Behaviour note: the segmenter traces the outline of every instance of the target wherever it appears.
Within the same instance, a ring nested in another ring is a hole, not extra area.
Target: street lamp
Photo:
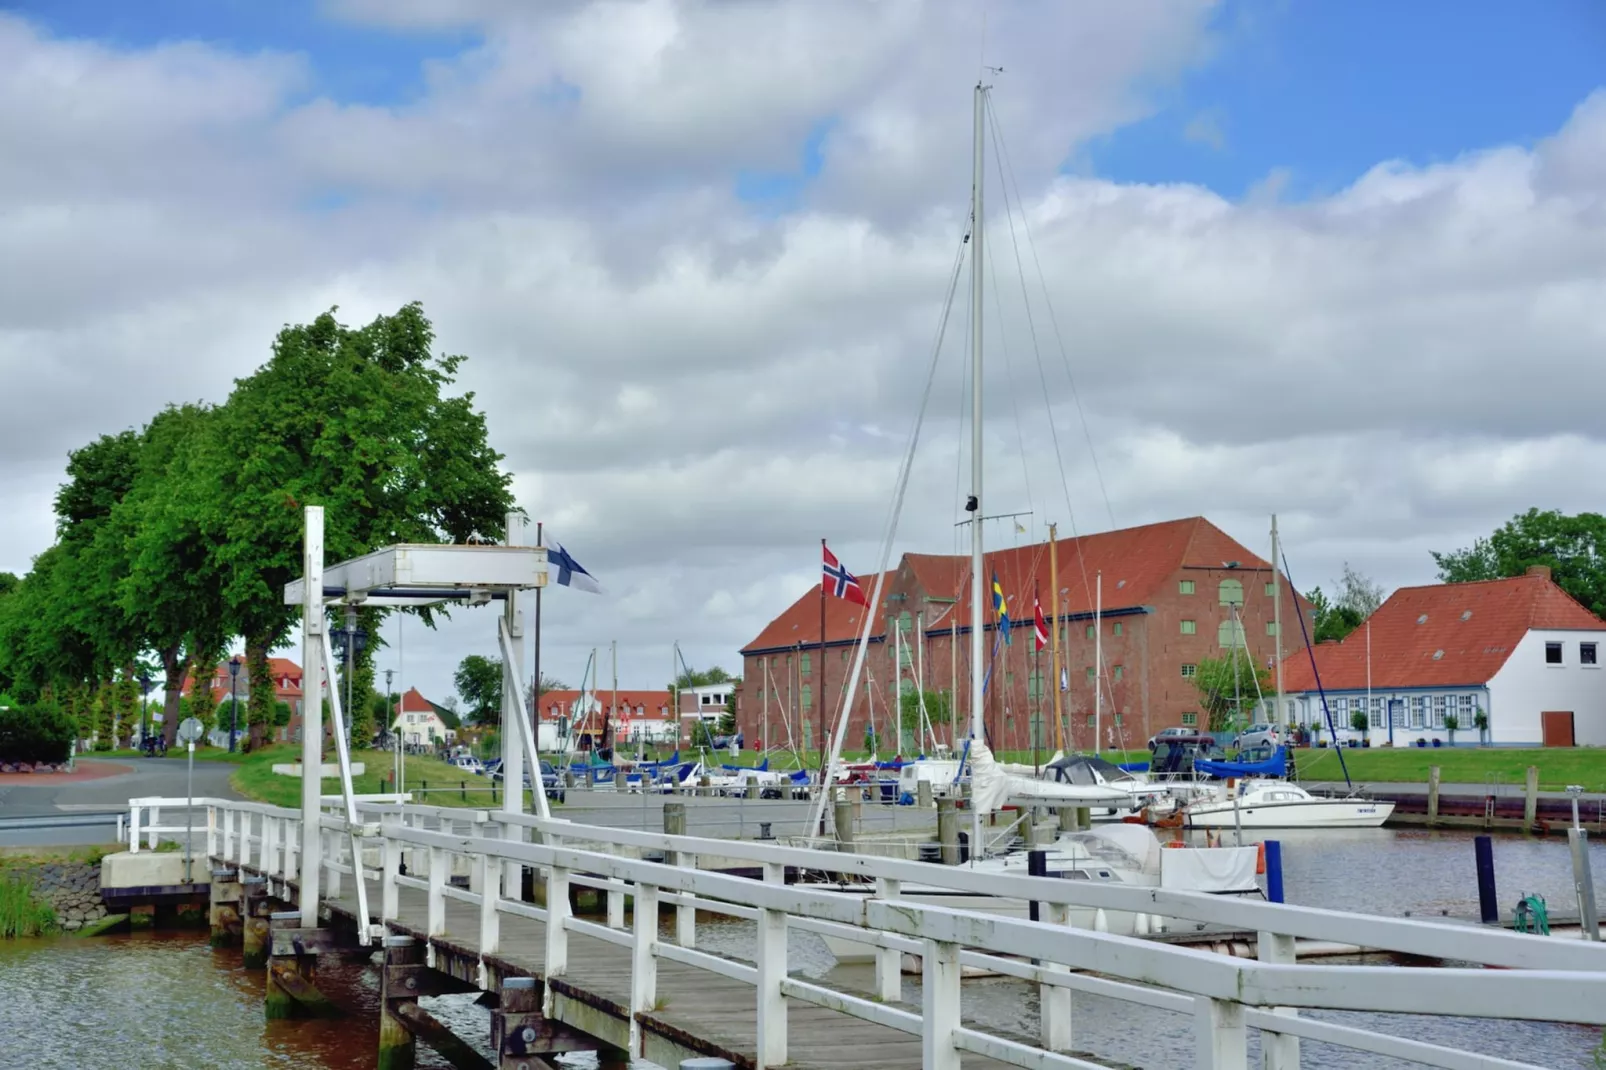
[[[141,725],[140,742],[142,750],[146,746],[148,738],[148,696],[152,687],[152,681],[148,672],[142,670],[137,678],[142,692]]]
[[[351,723],[355,716],[352,708],[353,694],[354,659],[365,650],[367,635],[366,631],[356,625],[356,610],[348,607],[345,628],[332,630],[331,638],[335,654],[344,662],[347,694],[346,711],[347,724]]]
[[[239,656],[233,656],[228,663],[231,682],[231,718],[229,740],[229,750],[232,754],[236,749],[237,727],[237,683],[241,662]]]

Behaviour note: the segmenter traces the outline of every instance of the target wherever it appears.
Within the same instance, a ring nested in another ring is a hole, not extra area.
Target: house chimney
[[[1552,578],[1552,574],[1550,566],[1544,565],[1532,565],[1527,568],[1526,573],[1529,577],[1537,577],[1549,582]]]

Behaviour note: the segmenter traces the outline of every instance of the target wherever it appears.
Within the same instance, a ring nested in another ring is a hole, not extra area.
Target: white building
[[[706,725],[710,733],[714,732],[740,682],[735,680],[722,683],[683,688],[679,694],[679,715],[681,722],[681,738],[691,742],[701,741],[703,737],[702,730],[698,726],[699,721]]]
[[[595,692],[560,690],[542,692],[540,700],[537,742],[542,751],[566,750],[577,744],[584,750],[595,744],[600,746],[605,725],[610,739],[618,743],[674,744],[677,740],[677,725],[669,715],[671,699],[668,690],[605,689]]]
[[[398,713],[391,726],[391,731],[399,736],[405,745],[431,745],[439,743],[450,743],[456,739],[456,732],[446,725],[435,706],[426,699],[413,687],[402,695],[398,707]]]
[[[1524,577],[1399,589],[1344,641],[1314,647],[1315,673],[1306,652],[1290,656],[1285,666],[1285,721],[1307,725],[1322,719],[1316,675],[1341,738],[1361,736],[1349,726],[1357,710],[1366,713],[1371,744],[1414,745],[1417,740],[1447,744],[1453,715],[1457,746],[1478,743],[1477,716],[1486,715],[1488,742],[1519,746],[1606,745],[1606,674],[1602,674],[1602,656],[1606,651],[1606,624],[1553,583],[1547,567],[1535,566]]]

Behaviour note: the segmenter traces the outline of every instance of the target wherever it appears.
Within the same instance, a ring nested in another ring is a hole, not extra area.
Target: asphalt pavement
[[[127,770],[92,780],[59,782],[48,774],[26,779],[12,778],[0,784],[0,846],[73,845],[111,843],[115,838],[115,814],[125,813],[129,799],[154,796],[185,797],[187,757],[161,758],[117,758],[108,761]],[[193,794],[198,797],[241,798],[228,784],[233,764],[197,760],[194,764]],[[53,818],[82,823],[18,828],[16,819]],[[109,760],[79,757],[79,767],[98,765]]]

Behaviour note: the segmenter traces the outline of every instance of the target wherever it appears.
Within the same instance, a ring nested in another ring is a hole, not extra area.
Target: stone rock
[[[84,925],[84,920],[79,920],[69,919],[62,924],[62,928],[66,931],[76,931]]]

